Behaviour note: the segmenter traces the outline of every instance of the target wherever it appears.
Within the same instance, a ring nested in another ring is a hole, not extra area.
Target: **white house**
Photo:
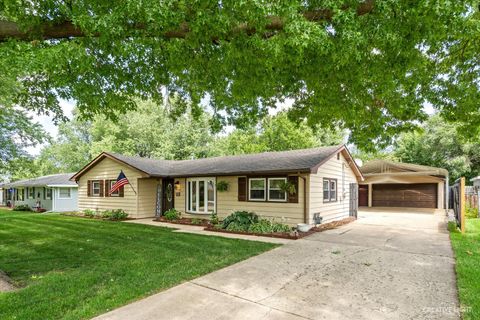
[[[32,179],[22,180],[10,183],[5,183],[0,186],[0,191],[2,195],[0,199],[2,200],[1,205],[13,207],[19,205],[27,205],[33,209],[40,208],[49,211],[62,212],[78,210],[78,185],[74,182],[69,180],[75,173],[68,173],[66,174],[57,174],[44,176]]]

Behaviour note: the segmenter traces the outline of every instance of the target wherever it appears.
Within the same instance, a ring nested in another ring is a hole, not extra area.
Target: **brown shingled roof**
[[[226,156],[188,160],[158,160],[146,158],[126,156],[114,153],[104,152],[84,168],[72,177],[72,179],[77,179],[95,163],[106,157],[122,162],[143,172],[150,176],[157,177],[176,177],[218,175],[234,175],[264,173],[279,173],[316,172],[318,166],[338,152],[345,150],[349,157],[351,158],[344,145],[335,146],[275,152],[265,152],[261,153],[231,156]],[[354,167],[355,165],[353,159],[351,159]],[[359,177],[362,174],[358,170]]]

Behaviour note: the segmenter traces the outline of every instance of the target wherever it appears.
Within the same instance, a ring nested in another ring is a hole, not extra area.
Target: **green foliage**
[[[89,209],[85,209],[84,211],[83,209],[83,215],[86,217],[92,218],[96,216],[96,211],[94,210]]]
[[[219,217],[218,219],[218,214],[216,212],[212,212],[211,216],[210,217],[210,223],[215,226],[216,224],[217,226],[220,222]]]
[[[229,183],[227,181],[221,180],[216,183],[216,187],[217,191],[222,192],[227,191],[229,186]]]
[[[466,176],[467,180],[480,174],[480,138],[470,142],[466,140],[464,135],[459,130],[458,125],[446,122],[438,115],[428,119],[422,127],[422,130],[403,134],[399,138],[394,148],[394,155],[397,160],[402,162],[413,163],[443,168],[449,171],[451,183],[461,176]]]
[[[112,220],[116,221],[121,220],[125,220],[128,216],[128,214],[122,209],[114,209],[110,210],[106,210],[101,213],[101,217],[104,219]]]
[[[258,221],[258,216],[254,212],[242,211],[236,211],[223,219],[222,224],[223,229],[231,230],[233,227],[235,230],[232,231],[240,231],[236,229],[240,229],[246,232],[250,226]],[[233,224],[230,229],[229,228],[230,224]]]
[[[31,207],[25,204],[21,204],[23,205],[17,205],[13,207],[13,211],[32,211]]]
[[[191,221],[192,224],[197,225],[201,225],[203,223],[202,219],[196,218],[192,218]]]
[[[180,219],[181,215],[181,213],[174,208],[168,210],[163,213],[164,218],[170,221],[176,220]]]
[[[248,229],[249,232],[256,233],[287,233],[291,231],[291,227],[287,225],[275,222],[272,222],[266,219],[261,219],[256,223],[252,224]]]
[[[467,205],[465,209],[465,216],[466,218],[471,219],[478,218],[478,209],[474,207]]]
[[[296,194],[297,190],[296,189],[295,184],[294,184],[289,181],[283,181],[280,186],[280,189],[288,194]]]

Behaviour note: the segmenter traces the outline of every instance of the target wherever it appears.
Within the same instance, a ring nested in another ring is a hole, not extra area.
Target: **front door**
[[[174,208],[174,180],[169,178],[165,178],[167,179],[163,179],[162,184],[163,188],[162,197],[162,214],[166,211],[170,209]]]

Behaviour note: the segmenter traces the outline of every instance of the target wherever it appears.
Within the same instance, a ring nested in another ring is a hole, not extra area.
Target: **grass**
[[[450,236],[456,259],[456,269],[458,290],[463,319],[466,320],[480,319],[480,301],[479,297],[480,289],[480,219],[466,219],[466,233],[462,235],[459,231],[450,229]]]
[[[0,319],[86,319],[234,263],[270,249],[277,245],[258,242],[178,233],[173,233],[171,229],[127,223],[91,220],[54,214],[38,214],[0,210],[0,269],[7,273],[21,289],[14,292],[0,293]]]

